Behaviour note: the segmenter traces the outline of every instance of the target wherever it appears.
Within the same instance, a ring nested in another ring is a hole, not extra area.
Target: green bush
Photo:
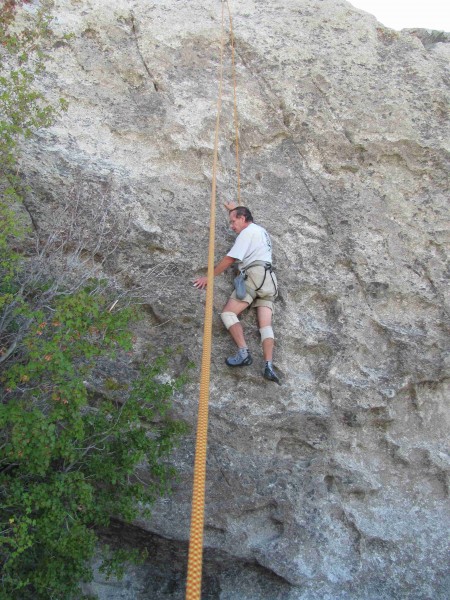
[[[157,378],[166,368],[167,356],[160,358],[128,387],[112,394],[89,394],[86,382],[99,357],[108,357],[119,348],[129,351],[131,342],[128,326],[131,311],[109,312],[105,296],[83,289],[77,293],[56,299],[49,312],[50,321],[41,321],[42,313],[26,315],[31,324],[20,345],[20,352],[11,356],[0,373],[5,393],[0,409],[1,451],[0,498],[2,585],[1,598],[80,598],[79,581],[89,581],[92,575],[89,563],[97,544],[96,527],[107,527],[112,516],[131,521],[162,493],[166,492],[174,471],[166,459],[184,426],[168,417],[169,401],[174,391],[182,385],[183,377],[164,384]],[[145,482],[139,474],[138,467],[145,472]]]
[[[98,368],[132,352],[131,324],[137,317],[137,311],[111,295],[111,288],[104,282],[87,277],[76,280],[76,272],[55,281],[41,265],[49,258],[45,253],[32,257],[29,251],[32,232],[28,231],[20,203],[24,191],[17,170],[20,142],[40,127],[49,126],[64,104],[54,107],[33,86],[45,63],[44,44],[52,36],[47,2],[41,3],[40,11],[20,12],[24,2],[7,0],[0,9],[0,380],[2,392],[0,412],[0,599],[8,600],[81,598],[80,583],[92,579],[91,560],[99,545],[96,529],[107,527],[114,516],[129,522],[151,506],[157,497],[168,490],[174,471],[168,462],[169,454],[185,426],[169,417],[170,397],[184,382],[184,375],[167,379],[167,353],[137,375],[130,371],[127,381],[115,382]],[[125,560],[136,557],[120,550],[115,554],[105,549],[105,571],[119,574]],[[44,250],[51,253],[51,243]]]

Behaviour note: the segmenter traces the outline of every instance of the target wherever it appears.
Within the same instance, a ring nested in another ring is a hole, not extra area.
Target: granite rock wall
[[[218,315],[231,289],[231,273],[216,279],[205,538],[204,598],[227,600],[444,599],[448,593],[449,397],[449,264],[449,34],[417,30],[394,32],[343,0],[242,0],[233,3],[241,148],[242,201],[272,236],[280,293],[275,316],[276,364],[283,379],[281,388],[264,380],[254,310],[242,318],[254,359],[253,366],[235,373],[223,361],[233,348]],[[51,129],[42,132],[23,149],[22,172],[33,189],[26,202],[38,230],[48,231],[60,200],[75,197],[82,216],[97,204],[116,218],[119,245],[104,263],[104,274],[143,294],[147,318],[136,331],[135,364],[167,346],[182,346],[185,358],[200,363],[204,296],[190,282],[206,268],[212,156],[217,90],[221,2],[188,0],[54,0],[55,30],[75,33],[75,38],[52,47],[49,70],[42,83],[50,97],[65,96],[70,109]],[[152,518],[127,527],[117,523],[114,538],[152,549],[150,564],[129,571],[123,583],[107,583],[98,576],[94,589],[104,598],[175,599],[184,597],[184,576],[189,525],[194,441],[191,434],[173,456],[181,475],[172,496],[157,503]],[[230,46],[227,42],[218,188],[217,260],[227,251],[233,240],[222,203],[236,196]],[[198,390],[198,368],[191,384],[175,399],[174,412],[195,427]]]

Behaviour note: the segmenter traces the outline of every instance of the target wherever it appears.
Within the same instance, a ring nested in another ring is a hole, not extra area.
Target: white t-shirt
[[[272,244],[268,233],[264,228],[254,223],[252,223],[241,231],[236,240],[233,246],[227,255],[242,262],[241,267],[244,268],[255,261],[262,261],[272,263]]]

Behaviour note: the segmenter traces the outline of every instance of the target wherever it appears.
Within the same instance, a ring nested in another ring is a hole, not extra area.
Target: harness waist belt
[[[272,269],[272,265],[270,262],[260,261],[259,260],[253,262],[247,266],[243,268],[240,268],[240,272],[245,274],[245,271],[253,267],[260,266],[264,267],[266,270],[271,269]]]

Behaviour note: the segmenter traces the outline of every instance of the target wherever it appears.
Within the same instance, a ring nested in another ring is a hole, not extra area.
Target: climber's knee
[[[220,314],[222,320],[227,330],[232,326],[237,323],[239,323],[239,320],[236,314],[232,312],[224,312]]]
[[[259,329],[259,330],[261,337],[261,341],[264,342],[264,340],[269,339],[269,338],[274,339],[274,335],[273,330],[271,326],[266,326]]]

